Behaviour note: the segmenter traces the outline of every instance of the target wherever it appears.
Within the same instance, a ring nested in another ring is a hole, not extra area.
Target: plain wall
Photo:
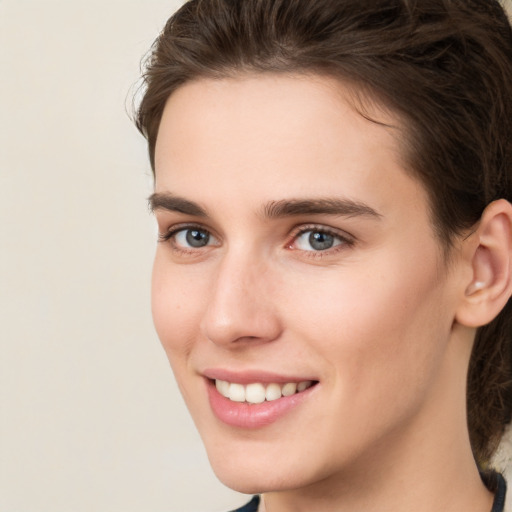
[[[155,0],[0,0],[0,512],[158,512],[223,512],[245,501],[245,497],[223,487],[214,477],[197,434],[180,397],[151,322],[149,295],[150,274],[156,231],[145,204],[152,185],[144,140],[135,130],[125,110],[125,102],[139,76],[139,61],[170,14],[180,2]]]
[[[157,232],[145,202],[152,186],[145,144],[124,109],[132,85],[139,79],[139,61],[179,2],[152,0],[0,0],[0,510],[4,512],[225,511],[246,500],[221,485],[214,477],[197,434],[177,390],[165,356],[152,326],[149,297],[150,273]]]

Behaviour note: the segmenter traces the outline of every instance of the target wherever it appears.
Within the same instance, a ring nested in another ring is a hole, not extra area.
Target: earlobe
[[[479,327],[492,321],[499,313],[506,304],[512,293],[512,206],[508,201],[501,199],[490,204],[484,211],[477,229],[472,236],[472,247],[470,257],[471,269],[472,273],[470,282],[466,285],[464,296],[457,311],[456,320],[461,324],[471,327]]]

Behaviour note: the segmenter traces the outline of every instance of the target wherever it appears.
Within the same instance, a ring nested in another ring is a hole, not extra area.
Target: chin
[[[216,450],[212,453],[208,452],[210,463],[217,478],[226,486],[238,492],[245,494],[258,494],[283,491],[305,487],[326,477],[323,471],[316,471],[313,462],[306,464],[301,463],[302,457],[297,460],[284,454],[275,455],[276,450],[271,447],[267,450],[259,446],[258,453],[248,448],[243,455],[235,450],[220,453]],[[327,468],[323,468],[326,473]]]
[[[273,471],[269,474],[269,468],[264,469],[247,467],[242,468],[238,467],[227,470],[224,468],[217,468],[213,465],[213,469],[218,479],[226,486],[238,492],[250,495],[289,490],[295,488],[301,487],[302,483],[299,478],[295,478],[285,469],[281,475]]]

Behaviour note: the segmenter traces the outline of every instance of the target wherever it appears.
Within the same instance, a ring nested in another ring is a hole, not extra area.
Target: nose
[[[272,341],[278,338],[281,332],[281,326],[276,308],[273,300],[275,285],[272,275],[267,266],[260,260],[252,258],[247,253],[226,255],[218,265],[215,277],[212,281],[208,303],[202,322],[202,329],[205,336],[215,344],[231,348],[237,348],[249,343],[264,343]]]

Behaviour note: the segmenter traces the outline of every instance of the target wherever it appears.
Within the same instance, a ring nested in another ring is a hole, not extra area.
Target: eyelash
[[[316,259],[332,255],[351,247],[355,244],[355,238],[347,233],[338,231],[321,225],[312,224],[310,225],[302,225],[291,233],[290,237],[290,241],[286,243],[286,247],[291,250],[297,250],[302,252],[308,257]],[[325,250],[303,250],[292,247],[292,244],[296,243],[299,238],[308,232],[321,234],[331,236],[339,241],[340,243],[332,247]]]
[[[337,253],[354,245],[356,241],[353,236],[347,233],[334,230],[321,225],[312,224],[310,225],[302,225],[298,228],[295,228],[290,235],[289,240],[285,243],[285,247],[290,250],[300,251],[307,257],[316,259]],[[186,255],[198,255],[201,248],[189,248],[181,246],[177,244],[175,238],[178,233],[195,230],[206,233],[215,238],[211,231],[199,225],[193,224],[183,224],[175,226],[164,233],[160,233],[158,237],[160,243],[170,242],[173,251]],[[300,237],[308,232],[317,233],[331,236],[341,242],[330,248],[323,250],[305,250],[297,249],[292,246]]]
[[[159,233],[158,237],[158,241],[161,243],[169,242],[173,251],[181,254],[194,256],[199,254],[199,248],[188,248],[180,246],[176,243],[175,238],[178,233],[183,232],[194,230],[207,233],[211,236],[211,231],[199,225],[193,224],[181,224],[173,227],[164,233]]]

